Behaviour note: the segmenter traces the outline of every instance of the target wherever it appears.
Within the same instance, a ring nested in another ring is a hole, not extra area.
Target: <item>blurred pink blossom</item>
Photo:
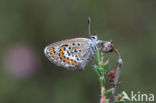
[[[40,65],[39,60],[40,62],[39,57],[35,51],[30,47],[26,45],[22,44],[14,44],[16,45],[12,45],[5,51],[4,58],[4,65],[7,71],[10,74],[16,77],[23,78],[31,77],[37,70],[39,67],[39,63]]]

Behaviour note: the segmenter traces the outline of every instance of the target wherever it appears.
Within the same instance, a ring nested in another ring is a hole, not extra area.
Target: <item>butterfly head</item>
[[[97,45],[99,42],[97,34],[95,32],[95,34],[90,36],[90,40],[91,40],[93,44]]]
[[[91,34],[90,39],[93,40],[97,41],[98,39],[97,34],[93,35],[92,36]]]

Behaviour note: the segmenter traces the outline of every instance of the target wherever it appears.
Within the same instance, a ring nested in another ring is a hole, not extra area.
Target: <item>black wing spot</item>
[[[79,61],[79,58],[76,59]]]
[[[75,48],[74,52],[77,53],[78,52]]]
[[[68,49],[71,49],[71,47],[68,47]]]
[[[78,43],[78,46],[80,46],[80,43]]]
[[[75,44],[76,43],[72,43],[73,47]]]
[[[67,54],[70,56],[70,53]]]
[[[69,50],[68,52],[67,50],[67,54],[70,56]]]

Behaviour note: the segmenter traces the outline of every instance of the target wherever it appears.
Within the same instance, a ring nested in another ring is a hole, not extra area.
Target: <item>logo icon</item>
[[[131,100],[125,91],[122,92],[124,96],[122,98],[123,100],[127,99],[127,100],[131,101]]]
[[[151,94],[142,93],[139,91],[136,93],[133,91],[132,90],[129,96],[124,90],[122,93],[123,95],[122,100],[126,100],[134,102],[134,101],[137,102],[153,102],[154,100],[154,94],[150,93]]]

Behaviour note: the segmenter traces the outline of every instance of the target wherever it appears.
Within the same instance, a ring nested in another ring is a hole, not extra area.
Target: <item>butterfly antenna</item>
[[[89,15],[88,20],[88,30],[89,38],[91,36],[90,27],[91,20]]]

